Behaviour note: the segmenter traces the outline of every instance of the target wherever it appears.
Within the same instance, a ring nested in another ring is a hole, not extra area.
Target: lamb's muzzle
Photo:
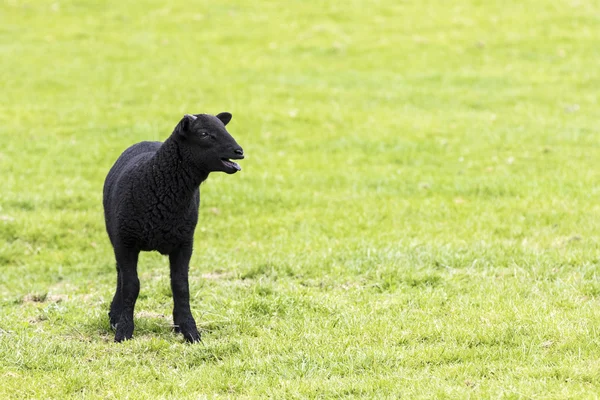
[[[239,148],[234,150],[235,155],[230,156],[221,158],[221,160],[225,166],[231,170],[239,171],[241,170],[241,166],[240,165],[230,160],[232,159],[237,160],[243,159],[245,158],[244,153],[242,148]]]

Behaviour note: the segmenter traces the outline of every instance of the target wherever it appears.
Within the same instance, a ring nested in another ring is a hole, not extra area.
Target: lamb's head
[[[221,171],[232,174],[242,169],[240,166],[231,160],[244,159],[244,154],[243,150],[225,128],[233,116],[225,111],[215,116],[206,114],[185,115],[175,129],[175,133],[183,145],[187,157],[192,158],[189,160],[207,172]]]

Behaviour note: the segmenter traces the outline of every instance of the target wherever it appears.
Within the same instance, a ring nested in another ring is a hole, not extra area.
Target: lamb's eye
[[[208,136],[209,135],[208,132],[200,132],[200,136],[204,138]]]

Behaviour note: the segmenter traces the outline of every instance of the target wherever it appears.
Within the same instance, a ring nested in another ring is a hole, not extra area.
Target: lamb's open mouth
[[[222,162],[227,168],[234,169],[237,171],[241,171],[241,167],[236,163],[226,158],[222,158],[221,160]]]

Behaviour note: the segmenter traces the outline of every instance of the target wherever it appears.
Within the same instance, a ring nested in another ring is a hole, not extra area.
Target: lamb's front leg
[[[200,341],[200,336],[194,319],[191,313],[189,301],[189,288],[188,279],[189,263],[192,253],[192,243],[181,247],[169,254],[171,284],[174,303],[173,318],[176,331],[181,332],[188,342],[196,342]]]

